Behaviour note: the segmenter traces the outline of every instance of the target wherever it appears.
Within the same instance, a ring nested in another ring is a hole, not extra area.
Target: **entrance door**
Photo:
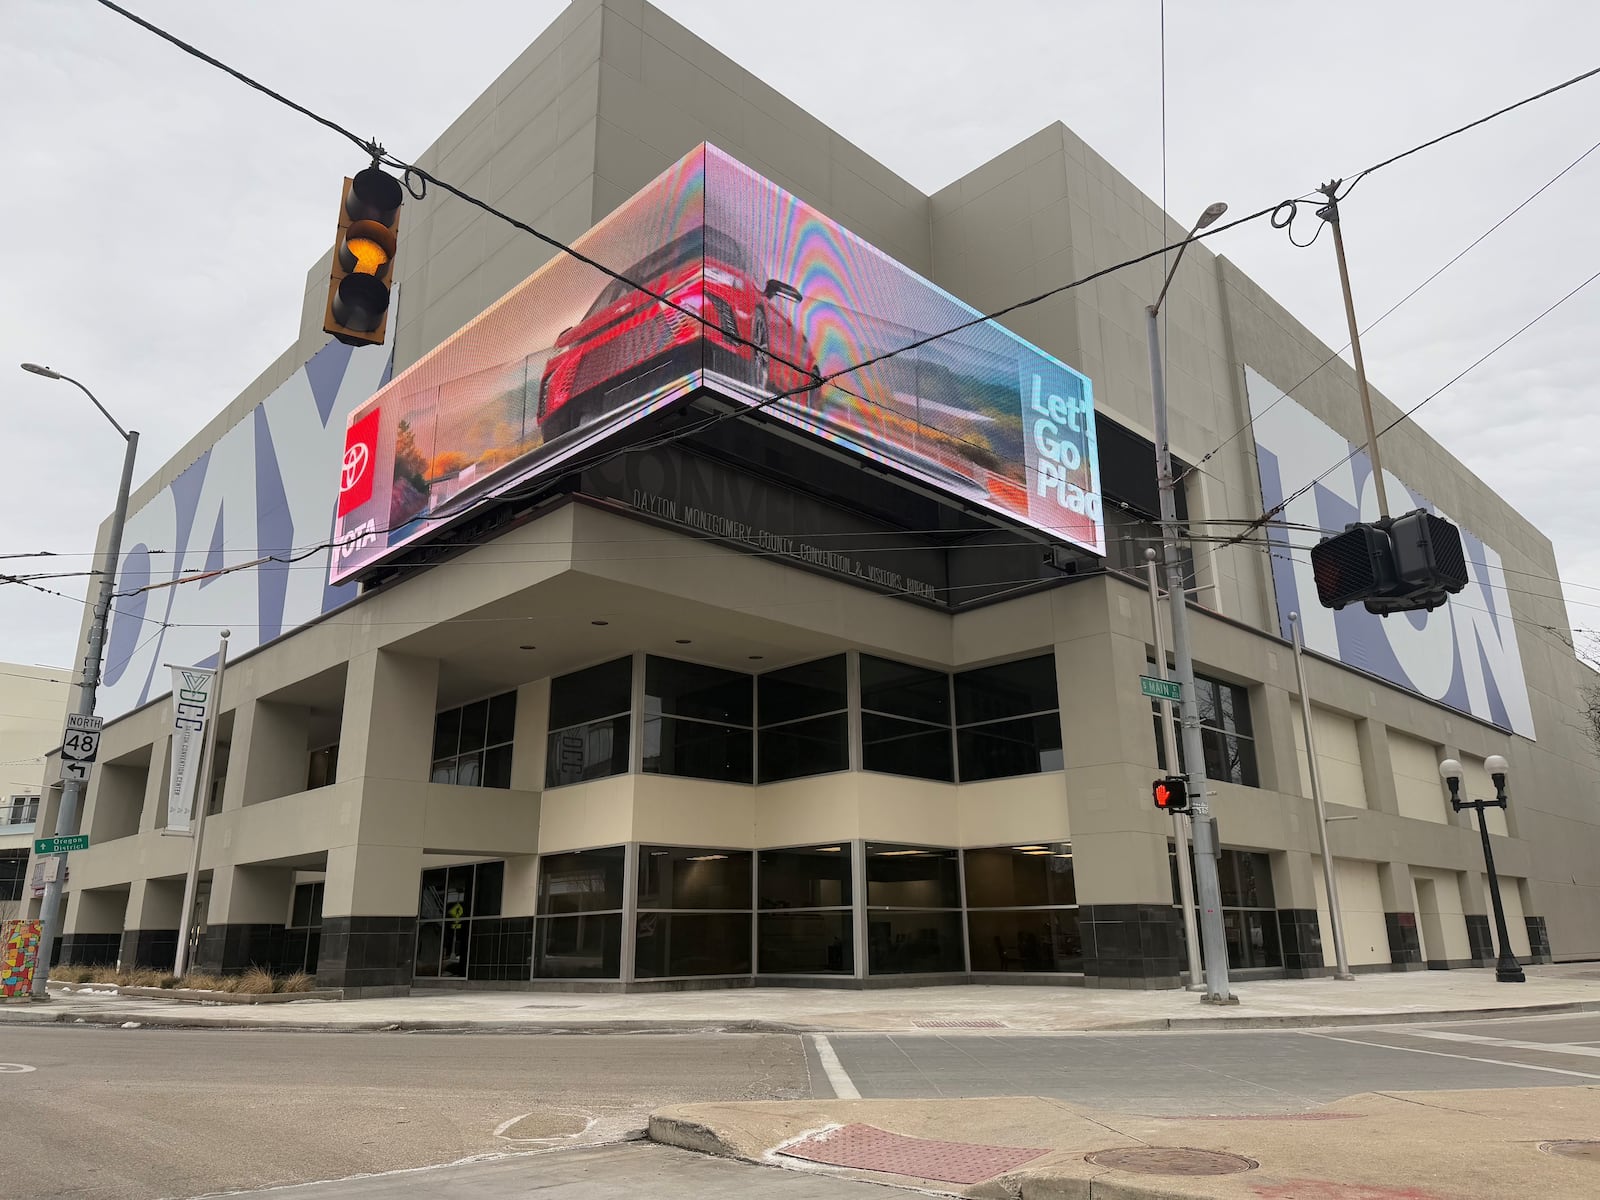
[[[422,872],[419,898],[417,944],[414,973],[417,978],[477,978],[472,972],[472,938],[476,919],[499,916],[504,867],[502,860],[434,868]]]

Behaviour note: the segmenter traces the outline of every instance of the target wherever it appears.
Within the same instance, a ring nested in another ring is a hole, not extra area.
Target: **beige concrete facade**
[[[0,921],[20,913],[26,892],[25,875],[44,794],[47,757],[58,744],[71,690],[66,669],[0,662]]]
[[[1157,759],[1150,707],[1136,686],[1155,641],[1143,580],[1109,573],[960,613],[944,613],[574,501],[408,577],[230,664],[222,702],[225,772],[205,837],[203,925],[252,931],[292,924],[298,888],[318,884],[323,938],[367,938],[381,965],[341,951],[329,981],[356,988],[400,985],[399,940],[414,935],[423,871],[504,860],[499,919],[541,918],[538,856],[611,847],[673,846],[736,850],[839,845],[857,877],[855,980],[867,981],[863,858],[877,842],[962,849],[1069,844],[1080,919],[1113,940],[1170,917],[1169,820],[1147,801]],[[656,10],[637,0],[578,0],[441,135],[421,164],[558,238],[573,239],[698,143],[709,140],[976,307],[993,308],[1174,241],[1185,231],[1067,129],[1053,124],[928,197]],[[1572,959],[1600,954],[1600,824],[1595,756],[1569,718],[1584,676],[1559,632],[1569,628],[1549,541],[1413,424],[1384,439],[1387,466],[1495,545],[1518,584],[1510,596],[1538,738],[1518,737],[1323,658],[1306,657],[1320,772],[1330,824],[1351,963],[1374,970],[1485,961],[1486,899],[1478,831],[1448,806],[1437,763],[1460,757],[1471,796],[1492,794],[1481,761],[1499,753],[1513,763],[1512,814],[1489,817],[1515,947]],[[861,770],[861,720],[852,707],[849,770],[771,784],[735,784],[644,773],[636,704],[631,771],[548,788],[545,761],[551,679],[624,656],[654,655],[756,673],[839,654],[872,655],[948,672],[1048,654],[1055,661],[1062,766],[982,783],[940,783]],[[1197,668],[1248,696],[1259,786],[1213,783],[1223,845],[1267,858],[1284,971],[1314,974],[1333,958],[1291,648],[1281,638],[1268,556],[1250,542],[1198,553]],[[1331,352],[1237,268],[1200,245],[1191,250],[1167,300],[1173,452],[1190,462],[1223,446],[1186,484],[1191,519],[1250,518],[1263,507],[1252,443],[1229,436],[1248,420],[1245,364],[1286,385],[1309,374]],[[170,701],[159,701],[109,724],[82,823],[95,847],[74,857],[68,950],[141,957],[140,932],[174,929],[189,840],[164,835]],[[548,247],[437,191],[409,209],[399,259],[400,317],[391,327],[398,372],[436,346],[549,258]],[[1157,259],[1015,313],[1006,323],[1094,380],[1097,408],[1136,433],[1149,434],[1151,404],[1143,309],[1161,283]],[[466,787],[428,781],[436,713],[509,690],[517,695],[510,788]],[[309,270],[300,340],[138,491],[136,509],[321,346],[327,258]],[[1317,417],[1353,439],[1361,426],[1352,372],[1338,359],[1294,394]],[[1113,969],[1085,936],[1083,979],[1108,986],[1168,986],[1178,980],[1171,926],[1138,970]],[[337,744],[336,778],[308,788],[307,756]],[[619,921],[635,917],[631,872]],[[1380,426],[1399,411],[1375,393]]]

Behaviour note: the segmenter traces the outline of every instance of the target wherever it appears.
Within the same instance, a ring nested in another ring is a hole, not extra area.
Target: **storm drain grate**
[[[987,1019],[977,1019],[973,1020],[913,1020],[913,1028],[926,1029],[985,1029],[1006,1028],[1005,1023],[997,1020]]]
[[[1583,1160],[1600,1162],[1600,1140],[1562,1140],[1540,1143],[1540,1149],[1551,1154]]]
[[[850,1124],[812,1135],[780,1149],[779,1154],[827,1165],[895,1174],[909,1177],[961,1184],[977,1184],[1047,1153],[1047,1149],[980,1145],[904,1136],[863,1124]]]
[[[1228,1153],[1187,1148],[1149,1147],[1126,1147],[1093,1152],[1085,1155],[1085,1160],[1093,1164],[1136,1174],[1188,1176],[1207,1176],[1237,1173],[1253,1169],[1259,1165],[1255,1160]]]

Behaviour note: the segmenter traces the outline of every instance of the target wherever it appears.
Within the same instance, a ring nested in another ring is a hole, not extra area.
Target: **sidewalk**
[[[1174,1119],[1092,1111],[1041,1098],[963,1100],[758,1102],[681,1105],[655,1113],[650,1122],[651,1139],[685,1148],[773,1165],[992,1200],[1174,1200],[1180,1196],[1217,1200],[1495,1200],[1533,1196],[1562,1200],[1600,1195],[1600,1143],[1590,1144],[1587,1158],[1553,1153],[1551,1144],[1600,1136],[1600,1088],[1555,1088],[1457,1092],[1391,1092],[1354,1095],[1310,1113],[1290,1116]],[[1189,1173],[1215,1164],[1237,1170],[1230,1174]]]
[[[914,1032],[920,1029],[963,1028],[1022,1032],[1337,1025],[1536,1011],[1600,1011],[1600,963],[1528,966],[1526,984],[1498,984],[1491,969],[1361,975],[1353,982],[1322,980],[1251,981],[1236,985],[1241,1004],[1214,1008],[1189,992],[983,985],[861,990],[773,988],[622,994],[556,992],[419,990],[407,997],[341,1001],[307,1000],[265,1005],[187,1002],[53,990],[50,1004],[0,1004],[0,1023],[69,1022],[348,1031],[429,1029],[524,1033],[716,1030],[759,1032]]]

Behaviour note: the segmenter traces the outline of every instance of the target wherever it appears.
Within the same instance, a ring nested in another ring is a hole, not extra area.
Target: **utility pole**
[[[1175,258],[1155,303],[1147,307],[1147,335],[1151,371],[1160,514],[1175,662],[1179,685],[1183,756],[1194,832],[1195,871],[1202,938],[1206,990],[1202,1001],[1219,1004],[1238,1003],[1229,990],[1227,946],[1222,918],[1216,830],[1210,816],[1204,753],[1200,732],[1194,671],[1188,630],[1186,588],[1178,546],[1179,532],[1176,510],[1175,487],[1168,433],[1168,410],[1158,324],[1159,310],[1187,245],[1187,238]],[[1221,202],[1210,205],[1201,215],[1189,236],[1213,222],[1227,209]]]
[[[103,657],[109,613],[111,606],[139,436],[138,432],[125,430],[82,383],[44,366],[24,362],[22,369],[45,378],[69,382],[82,391],[125,440],[125,452],[117,499],[100,576],[99,587],[80,670],[78,716],[93,716]],[[47,880],[40,910],[41,936],[31,995],[36,1000],[48,1000],[48,981],[55,940],[60,932],[62,894],[67,855],[60,852],[53,871],[46,870]],[[64,783],[54,829],[56,835],[76,833],[79,822],[84,783],[70,776]]]
[[[1336,980],[1351,981],[1355,978],[1349,968],[1342,928],[1342,916],[1335,872],[1326,828],[1328,820],[1323,801],[1319,767],[1315,745],[1312,715],[1303,660],[1303,644],[1298,611],[1288,614],[1292,631],[1297,676],[1310,780],[1336,960]]]
[[[1338,207],[1337,190],[1342,181],[1337,179],[1325,184],[1319,189],[1327,199],[1327,204],[1316,213],[1332,227],[1334,243],[1352,352],[1367,440],[1367,451],[1372,467],[1372,473],[1381,519],[1390,517],[1385,484],[1360,339],[1360,333],[1355,314]]]
[[[1202,959],[1196,919],[1192,860],[1189,837],[1190,819],[1187,813],[1173,813],[1178,883],[1183,920],[1189,981],[1188,990],[1204,990],[1205,985],[1200,981]],[[1157,551],[1147,548],[1145,555],[1153,628],[1153,640],[1159,676],[1167,677],[1166,642],[1159,610],[1160,589],[1157,576]],[[1158,700],[1167,769],[1175,775],[1178,770],[1178,751],[1171,700]]]

